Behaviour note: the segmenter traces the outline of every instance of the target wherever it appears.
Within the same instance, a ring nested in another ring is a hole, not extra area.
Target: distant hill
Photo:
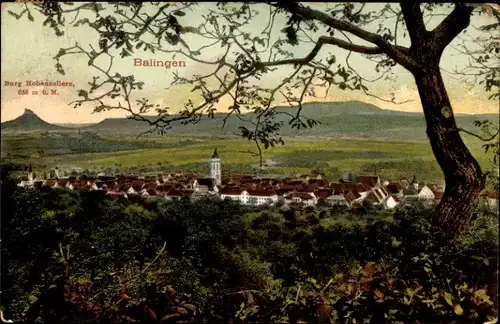
[[[30,109],[25,109],[24,113],[16,119],[2,123],[1,124],[1,130],[4,132],[25,132],[48,131],[63,131],[67,128],[48,123],[39,117]]]
[[[382,109],[374,105],[357,101],[347,101],[345,102],[316,102],[303,104],[301,115],[318,121],[322,123],[311,129],[292,129],[288,124],[290,116],[297,112],[298,107],[275,107],[277,114],[276,119],[284,124],[280,136],[300,136],[350,138],[366,138],[401,141],[426,139],[426,125],[423,113],[416,113],[394,111]],[[11,132],[55,131],[62,132],[76,132],[76,127],[83,132],[87,131],[94,132],[103,136],[136,136],[147,131],[150,126],[146,123],[124,118],[109,118],[92,125],[79,125],[73,124],[69,127],[64,127],[47,123],[34,114],[31,110],[27,109],[24,114],[15,120],[2,123],[2,131]],[[193,134],[223,136],[234,136],[240,126],[253,127],[252,122],[244,122],[234,115],[227,118],[225,127],[221,128],[226,114],[217,114],[214,119],[205,118],[195,124],[184,125],[180,122],[171,123],[172,128],[168,131],[171,136]],[[463,115],[457,114],[456,117],[458,125],[472,130],[474,121],[487,119],[498,122],[498,115]],[[255,120],[255,115],[249,112],[243,118]]]
[[[316,102],[303,104],[301,115],[322,122],[311,129],[292,129],[288,124],[291,114],[296,113],[298,108],[282,107],[274,108],[279,114],[275,118],[284,123],[280,135],[285,136],[315,136],[343,138],[367,138],[397,140],[421,140],[427,138],[425,133],[426,125],[423,113],[416,113],[385,110],[371,104],[357,101],[349,101],[345,102]],[[253,127],[250,122],[244,122],[234,115],[226,119],[226,125],[222,130],[223,120],[226,114],[217,114],[214,119],[205,118],[195,124],[182,125],[180,121],[171,124],[172,128],[168,132],[173,135],[186,134],[215,134],[223,136],[230,136],[237,132],[239,126]],[[121,118],[106,119],[99,123],[82,129],[86,129],[104,135],[113,135],[138,134],[148,130],[148,123]],[[471,129],[475,120],[480,119],[489,119],[498,122],[498,115],[463,115],[457,114],[456,118],[459,125]],[[245,115],[246,119],[254,117],[251,113]]]

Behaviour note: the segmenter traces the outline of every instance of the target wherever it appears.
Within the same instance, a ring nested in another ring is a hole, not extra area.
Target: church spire
[[[30,162],[28,172],[27,177],[28,175],[28,180],[29,182],[33,182],[33,175],[32,164],[30,160]]]
[[[213,154],[210,160],[210,178],[214,179],[218,185],[222,184],[221,183],[221,161],[217,151],[217,149],[215,149]]]
[[[217,150],[217,148],[215,148],[213,155],[211,158],[212,159],[218,159],[219,157]]]
[[[416,176],[415,174],[411,183],[414,184],[418,183]]]

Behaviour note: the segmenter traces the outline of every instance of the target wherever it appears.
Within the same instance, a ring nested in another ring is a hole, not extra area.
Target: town
[[[391,209],[401,204],[410,205],[419,202],[426,207],[436,206],[444,195],[445,185],[420,182],[414,174],[412,180],[401,178],[396,181],[380,179],[379,175],[354,175],[347,173],[335,182],[331,182],[320,172],[313,171],[309,174],[303,174],[296,177],[276,178],[263,178],[257,175],[237,174],[222,176],[221,159],[216,148],[209,162],[209,176],[203,177],[196,173],[179,171],[165,175],[151,176],[123,175],[100,175],[96,177],[82,176],[60,176],[58,168],[53,171],[50,177],[44,176],[43,180],[35,177],[31,165],[26,176],[21,177],[18,186],[39,188],[46,187],[73,190],[101,190],[111,197],[120,197],[139,196],[146,199],[165,199],[169,200],[185,198],[194,200],[204,197],[227,199],[251,206],[270,206],[279,204],[295,207],[331,206],[340,205],[349,207],[361,204],[367,204],[379,206],[385,209]],[[498,192],[483,195],[481,202],[488,210],[498,210]]]

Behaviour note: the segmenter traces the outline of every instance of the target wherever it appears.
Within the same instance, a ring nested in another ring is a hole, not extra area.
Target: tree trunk
[[[414,76],[423,108],[427,125],[427,133],[434,155],[444,174],[446,186],[444,195],[434,212],[433,219],[435,226],[440,229],[440,233],[454,236],[464,230],[470,223],[474,215],[474,211],[480,192],[484,189],[485,183],[481,168],[464,143],[459,133],[445,86],[440,72],[439,61],[432,49],[424,46],[417,56],[420,68],[416,71],[411,71]]]

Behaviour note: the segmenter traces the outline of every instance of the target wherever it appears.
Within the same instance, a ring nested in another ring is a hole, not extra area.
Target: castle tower
[[[210,160],[210,178],[214,179],[215,180],[217,185],[221,185],[221,161],[216,149],[215,148],[213,155]]]

